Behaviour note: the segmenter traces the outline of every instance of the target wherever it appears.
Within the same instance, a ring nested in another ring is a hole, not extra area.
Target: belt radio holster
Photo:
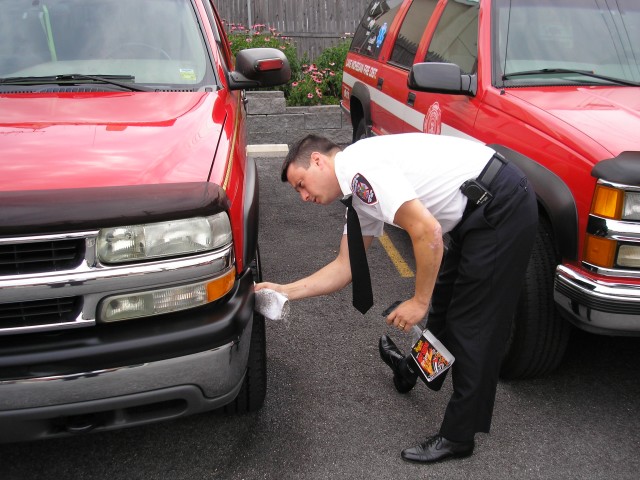
[[[496,152],[476,179],[471,179],[464,182],[460,188],[461,192],[478,207],[493,198],[492,194],[489,190],[489,186],[507,162],[501,155]]]

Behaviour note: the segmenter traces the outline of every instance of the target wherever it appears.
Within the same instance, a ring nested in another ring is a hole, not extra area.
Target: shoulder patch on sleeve
[[[377,198],[370,184],[363,175],[357,173],[353,178],[351,182],[351,192],[366,204],[369,205],[373,205],[377,203]]]

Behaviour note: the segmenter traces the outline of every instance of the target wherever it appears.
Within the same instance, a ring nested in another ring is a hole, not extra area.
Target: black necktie
[[[347,225],[348,247],[352,278],[353,306],[362,313],[366,313],[373,304],[373,296],[369,270],[360,224],[357,213],[352,205],[352,196],[347,196],[340,201],[347,207]]]

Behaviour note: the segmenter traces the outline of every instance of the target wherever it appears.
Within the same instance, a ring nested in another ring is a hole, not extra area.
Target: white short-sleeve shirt
[[[495,152],[484,144],[454,137],[416,133],[381,136],[363,139],[347,147],[335,155],[335,170],[343,195],[353,194],[353,205],[359,215],[363,236],[381,236],[384,223],[392,224],[397,210],[407,201],[418,199],[439,222],[444,234],[453,229],[461,218],[466,206],[466,198],[459,189],[462,183],[469,179],[477,177]]]

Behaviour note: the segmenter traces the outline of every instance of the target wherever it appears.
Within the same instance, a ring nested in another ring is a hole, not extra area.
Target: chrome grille
[[[214,276],[233,265],[233,246],[229,245],[217,251],[182,257],[113,266],[100,264],[96,261],[95,244],[98,231],[77,231],[72,233],[0,238],[0,336],[56,331],[96,325],[96,312],[99,304],[104,298],[130,291],[146,291],[152,286],[162,287],[181,284]]]
[[[73,239],[69,240],[59,240],[30,243],[0,244],[0,275],[16,275],[68,270],[77,267],[82,261],[84,257],[85,243],[83,239]]]

